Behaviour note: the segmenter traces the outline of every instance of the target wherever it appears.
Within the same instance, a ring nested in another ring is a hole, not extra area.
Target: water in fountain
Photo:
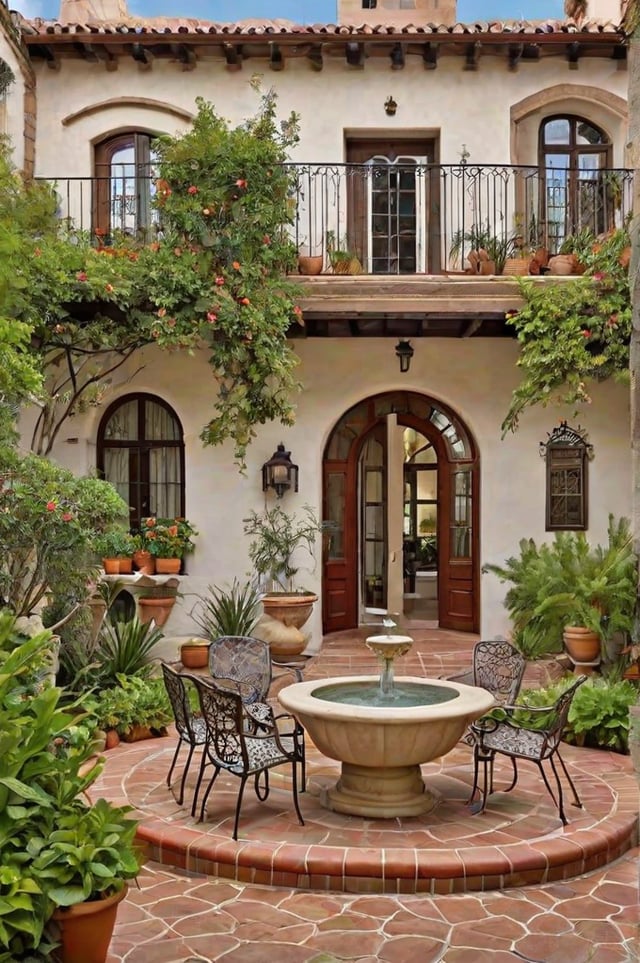
[[[330,702],[359,706],[400,708],[434,705],[450,701],[458,697],[458,692],[448,687],[416,682],[405,682],[395,683],[393,666],[396,658],[408,652],[413,642],[409,636],[393,635],[388,631],[388,635],[372,636],[366,639],[366,644],[378,657],[382,664],[379,681],[377,685],[367,681],[356,681],[324,686],[314,689],[313,697]],[[384,620],[383,624],[389,631],[395,623]]]

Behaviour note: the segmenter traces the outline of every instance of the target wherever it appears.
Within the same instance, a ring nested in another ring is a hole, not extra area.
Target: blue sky
[[[336,22],[336,0],[127,0],[130,13],[143,17],[164,16],[188,16],[218,21],[231,21],[249,17],[265,18],[286,18],[305,23]],[[548,17],[562,17],[563,0],[458,0],[458,20],[465,21],[496,19],[542,19]],[[41,16],[47,19],[56,19],[59,11],[59,0],[9,0],[9,6],[19,10],[29,17]]]

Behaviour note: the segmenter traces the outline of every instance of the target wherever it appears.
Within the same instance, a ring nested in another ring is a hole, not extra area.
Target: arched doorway
[[[373,608],[402,613],[408,618],[435,621],[440,627],[477,632],[479,621],[479,460],[476,446],[467,428],[449,407],[418,393],[393,391],[363,400],[346,412],[335,426],[325,448],[323,460],[323,518],[332,525],[323,560],[323,620],[325,632],[351,628],[366,620],[367,609]]]

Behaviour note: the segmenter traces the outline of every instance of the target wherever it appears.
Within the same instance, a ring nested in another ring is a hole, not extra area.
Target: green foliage
[[[516,700],[516,704],[524,707],[513,712],[511,719],[515,724],[527,728],[544,730],[550,726],[555,718],[554,705],[563,693],[575,680],[574,676],[568,675],[557,682],[545,687],[536,689],[525,689],[521,690]],[[538,711],[533,712],[527,711],[528,708],[540,710],[549,707],[549,713]],[[504,713],[498,708],[493,713]]]
[[[126,736],[135,725],[146,726],[158,732],[171,722],[173,718],[169,701],[162,679],[150,679],[139,676],[126,676],[121,674],[117,678],[117,684],[110,688],[104,688],[97,694],[93,695],[88,703],[96,719],[99,728],[116,730],[120,735]]]
[[[584,533],[558,532],[552,543],[537,546],[533,539],[521,539],[519,557],[509,557],[503,565],[485,564],[482,572],[492,572],[502,581],[512,583],[503,601],[513,621],[515,644],[523,643],[539,655],[560,649],[564,625],[584,625],[606,639],[618,631],[631,631],[636,601],[637,568],[628,519],[616,520],[610,514],[607,545],[591,547]]]
[[[293,591],[293,580],[300,568],[293,563],[293,556],[297,549],[304,549],[312,556],[317,539],[322,527],[310,505],[303,506],[303,516],[299,521],[295,515],[289,515],[278,505],[259,514],[254,511],[244,521],[244,534],[253,537],[249,547],[249,555],[257,575],[279,585],[283,591]]]
[[[261,614],[260,603],[260,593],[254,582],[241,582],[235,578],[229,588],[208,586],[208,595],[200,597],[193,609],[191,615],[203,636],[212,640],[221,636],[250,636]]]
[[[234,129],[202,99],[191,130],[181,135],[160,138],[156,202],[161,211],[163,230],[157,241],[145,246],[130,238],[115,238],[113,246],[95,245],[96,239],[55,222],[56,197],[51,190],[27,188],[11,169],[6,151],[0,158],[0,337],[5,318],[11,322],[0,348],[0,392],[19,403],[26,395],[44,394],[32,439],[33,451],[48,455],[67,417],[101,402],[113,374],[144,344],[190,352],[208,346],[214,386],[213,414],[200,434],[206,445],[233,441],[237,463],[244,468],[246,450],[258,426],[274,419],[290,425],[294,417],[292,395],[299,387],[293,375],[299,359],[286,343],[289,327],[302,319],[294,288],[283,276],[295,266],[295,249],[285,229],[293,222],[294,172],[287,167],[288,149],[297,141],[297,116],[277,123],[275,94],[264,94],[256,114]],[[12,381],[3,392],[3,378]]]
[[[21,456],[10,448],[0,448],[0,589],[5,606],[17,616],[30,615],[48,593],[55,599],[63,597],[71,606],[87,597],[87,582],[94,568],[93,543],[99,532],[127,514],[127,506],[109,483],[93,478],[77,478],[70,472],[34,455]]]
[[[555,282],[551,280],[519,282],[526,305],[517,312],[509,312],[506,319],[516,330],[521,349],[518,365],[522,374],[522,381],[514,393],[509,410],[502,424],[503,433],[517,429],[521,413],[531,405],[555,402],[572,405],[591,402],[587,383],[614,377],[625,378],[628,372],[631,313],[630,289],[625,251],[630,243],[627,230],[617,230],[598,243],[592,236],[588,245],[580,238],[581,260],[586,268],[584,276]]]
[[[96,555],[100,558],[127,558],[131,556],[134,550],[134,540],[132,535],[124,528],[114,528],[103,533],[97,536],[93,543],[93,549]]]
[[[510,236],[505,232],[495,234],[488,221],[484,226],[475,224],[467,231],[457,230],[453,236],[449,255],[453,260],[457,260],[462,252],[475,252],[484,250],[488,256],[495,264],[496,274],[502,274],[507,257],[516,256],[519,251],[522,238],[518,235]]]
[[[164,636],[161,630],[152,622],[143,623],[136,617],[126,621],[120,621],[114,618],[110,614],[104,622],[99,632],[94,654],[94,658],[97,663],[94,676],[98,678],[101,685],[115,685],[120,676],[148,675],[152,667],[150,660],[153,649]]]
[[[52,832],[45,836],[33,836],[27,844],[27,854],[33,861],[33,872],[56,907],[64,907],[90,900],[96,900],[122,890],[125,880],[136,877],[141,865],[134,842],[137,823],[127,817],[132,807],[115,807],[104,799],[98,799],[90,808],[78,800],[59,815]]]
[[[573,699],[568,718],[570,728],[566,740],[589,746],[601,747],[624,753],[628,752],[629,720],[629,707],[636,702],[639,690],[628,680],[611,681],[594,677],[580,687]]]
[[[92,823],[88,815],[92,810],[83,795],[101,772],[102,762],[89,763],[93,750],[90,733],[76,705],[66,710],[61,707],[61,689],[49,686],[33,686],[50,642],[47,632],[16,645],[12,617],[0,615],[0,906],[0,962],[9,963],[28,958],[33,950],[47,952],[47,941],[43,937],[44,928],[57,902],[50,877],[40,873],[34,859],[34,841],[42,841],[37,857],[45,859],[56,831],[74,825]],[[134,829],[129,821],[123,823],[124,811],[103,801],[99,811],[122,831],[119,842],[128,875],[135,875],[131,842]],[[91,892],[103,891],[106,878],[98,866]],[[84,832],[84,842],[92,843],[90,829]]]

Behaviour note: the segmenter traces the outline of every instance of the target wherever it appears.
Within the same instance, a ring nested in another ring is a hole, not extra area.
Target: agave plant
[[[101,684],[116,684],[119,673],[126,676],[149,673],[152,667],[151,654],[154,647],[165,636],[153,623],[143,623],[136,617],[128,621],[108,620],[104,623],[99,635],[95,655]]]
[[[247,581],[243,583],[235,578],[229,588],[208,585],[208,595],[200,597],[190,614],[203,637],[213,639],[223,636],[250,636],[261,614],[260,605],[261,595],[255,583]]]

